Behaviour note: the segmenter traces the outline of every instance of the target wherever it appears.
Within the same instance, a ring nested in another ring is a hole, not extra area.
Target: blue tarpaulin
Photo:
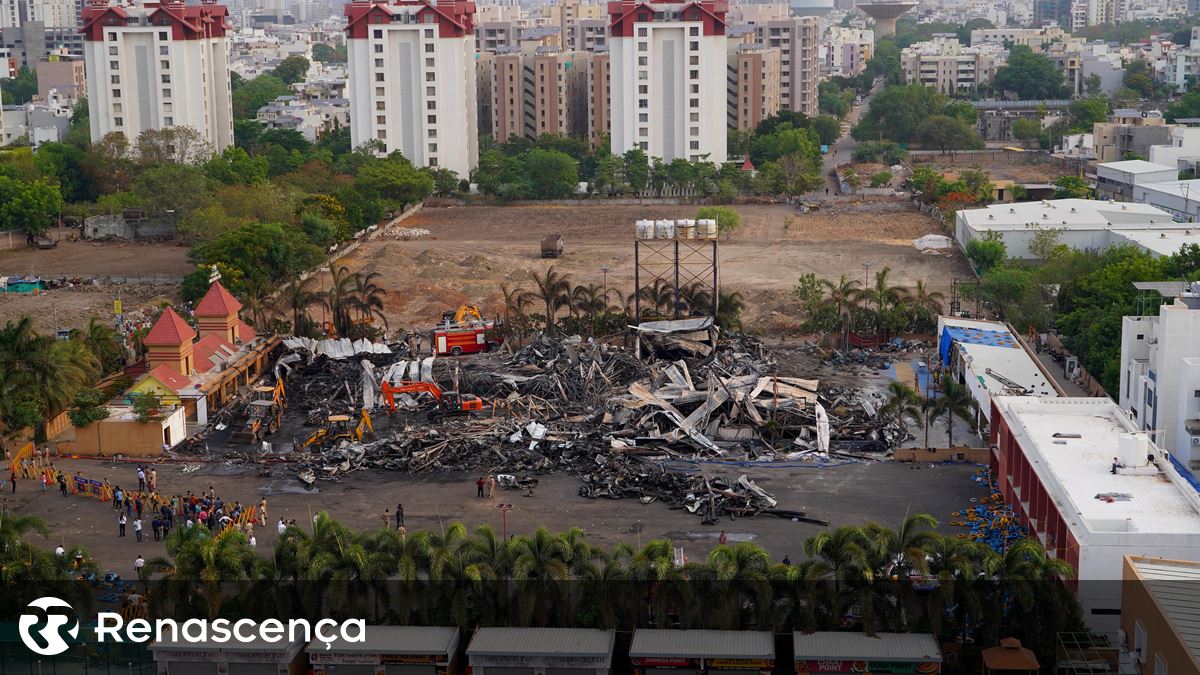
[[[955,326],[945,326],[939,341],[939,354],[944,366],[949,364],[950,347],[953,342],[1011,348],[1020,348],[1015,337],[1008,330],[988,330],[971,327]]]

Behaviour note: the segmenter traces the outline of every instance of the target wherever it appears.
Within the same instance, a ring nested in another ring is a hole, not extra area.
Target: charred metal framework
[[[703,285],[711,297],[711,314],[715,319],[719,308],[718,243],[717,239],[634,239],[634,260],[635,322],[641,323],[643,299],[646,290],[667,285],[673,292],[673,319],[680,319],[683,306],[681,289]]]

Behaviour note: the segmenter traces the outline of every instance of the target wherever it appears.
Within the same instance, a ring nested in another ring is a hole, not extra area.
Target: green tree
[[[263,74],[234,87],[232,93],[234,117],[238,120],[251,120],[255,118],[259,109],[280,96],[288,94],[291,90],[287,83],[272,74]]]
[[[229,146],[221,154],[216,155],[205,164],[204,171],[208,177],[226,185],[249,185],[266,182],[267,178],[267,161],[261,157],[251,157],[244,149],[234,146]]]
[[[286,84],[290,85],[304,81],[310,67],[310,62],[304,56],[294,55],[284,59],[273,69],[272,74]]]
[[[717,223],[718,234],[724,234],[727,240],[731,237],[734,232],[740,227],[740,216],[737,211],[730,207],[720,206],[714,207],[703,207],[698,210],[696,215],[696,219],[714,219]]]
[[[648,182],[649,176],[649,163],[646,155],[640,148],[634,148],[625,152],[622,157],[623,161],[623,170],[625,181],[635,193],[644,190]]]
[[[554,329],[556,315],[560,309],[570,306],[570,292],[571,284],[568,276],[559,273],[552,265],[544,274],[540,275],[530,272],[530,277],[535,286],[534,296],[543,302],[545,307],[546,330],[550,331]]]
[[[929,88],[918,85],[891,85],[873,97],[871,105],[851,132],[853,136],[858,141],[880,140],[884,138],[900,143],[907,143],[917,139],[919,129],[930,116],[942,114],[947,103],[946,97]]]
[[[976,239],[969,242],[966,247],[966,253],[978,272],[982,274],[1002,263],[1006,258],[1006,248],[1002,240]]]
[[[924,146],[938,149],[943,153],[961,150],[982,148],[983,144],[974,128],[958,118],[945,115],[932,115],[922,122],[917,131],[916,136]]]
[[[417,169],[406,159],[398,153],[394,153],[385,159],[369,162],[360,168],[357,175],[356,189],[367,198],[380,200],[387,211],[398,212],[428,196],[433,191],[433,178]]]
[[[83,388],[76,393],[69,415],[72,425],[78,428],[82,428],[109,417],[109,412],[106,406],[107,399],[103,393],[93,388]]]
[[[0,79],[0,94],[5,105],[22,105],[28,103],[38,92],[38,83],[36,72],[23,65],[18,72],[17,77]]]
[[[57,181],[62,198],[66,202],[87,201],[93,196],[85,177],[83,167],[85,156],[84,151],[74,146],[62,143],[49,142],[41,144],[35,153],[35,162],[43,175]]]
[[[260,223],[256,222],[234,228],[209,241],[196,244],[188,252],[188,259],[195,264],[210,265],[221,262],[242,273],[248,285],[279,284],[286,282],[299,273],[312,267],[322,260],[324,252],[312,244],[301,230],[292,226],[273,223]]]
[[[870,176],[869,181],[870,187],[877,188],[886,187],[891,181],[893,177],[889,171],[881,171],[875,173]]]
[[[1028,45],[1015,45],[1010,49],[1008,59],[1005,65],[997,69],[992,83],[997,91],[1015,94],[1017,98],[1029,100],[1062,98],[1067,94],[1063,74],[1047,56],[1033,52]]]
[[[1108,116],[1109,108],[1107,99],[1098,97],[1079,99],[1072,102],[1068,108],[1068,114],[1071,122],[1070,129],[1078,132],[1091,133],[1094,124],[1105,122]]]
[[[532,194],[535,198],[552,199],[568,197],[576,193],[579,181],[578,163],[567,154],[559,151],[536,148],[527,152],[524,157],[524,164],[532,189]]]
[[[1084,82],[1084,94],[1088,97],[1101,97],[1103,94],[1103,83],[1101,77],[1097,74],[1093,73],[1085,77]]]
[[[59,187],[41,179],[28,182],[0,175],[0,229],[20,229],[31,235],[40,235],[48,229],[61,210],[63,201]]]
[[[1062,175],[1055,179],[1054,184],[1055,188],[1054,199],[1061,199],[1074,198],[1079,199],[1086,199],[1090,197],[1091,193],[1091,189],[1086,179],[1079,176],[1071,175]]]
[[[1042,135],[1042,127],[1040,122],[1035,119],[1022,117],[1013,121],[1012,126],[1012,134],[1014,138],[1022,143],[1022,145],[1029,146]]]
[[[347,60],[346,48],[344,44],[339,44],[333,47],[323,43],[318,43],[313,45],[313,60],[325,63],[345,63]]]
[[[202,168],[193,165],[168,163],[148,168],[139,173],[133,183],[133,191],[140,203],[152,212],[162,214],[173,214],[180,219],[187,218],[195,210],[208,204],[211,199],[207,179]]]

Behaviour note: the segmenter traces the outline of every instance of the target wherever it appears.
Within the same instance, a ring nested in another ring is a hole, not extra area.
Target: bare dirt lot
[[[1021,183],[1036,182],[1051,182],[1063,172],[1049,163],[1024,159],[1021,154],[1000,150],[982,153],[966,153],[955,155],[924,155],[912,158],[914,165],[931,164],[938,171],[944,173],[952,173],[969,168],[978,168],[986,171],[993,180],[1011,180]]]
[[[549,206],[429,208],[402,223],[404,227],[429,229],[432,235],[407,241],[385,238],[371,242],[339,261],[354,270],[378,271],[389,290],[386,308],[391,329],[424,327],[437,321],[443,311],[463,303],[479,304],[491,316],[503,311],[500,286],[530,288],[529,274],[554,266],[577,283],[605,283],[604,267],[608,267],[607,286],[627,294],[633,287],[633,232],[635,219],[694,217],[696,206],[650,206]],[[801,214],[785,205],[737,206],[743,224],[731,240],[719,243],[721,288],[741,292],[748,305],[742,321],[748,330],[763,333],[789,332],[794,309],[789,294],[799,276],[810,272],[833,279],[843,274],[860,280],[867,271],[891,267],[893,283],[911,285],[923,278],[936,290],[948,294],[952,274],[968,272],[964,261],[958,256],[922,254],[912,246],[913,239],[938,230],[935,224],[903,201],[844,203],[825,210]],[[540,241],[548,233],[561,233],[565,242],[565,254],[557,260],[540,258]]]
[[[0,276],[25,275],[76,278],[84,283],[67,288],[52,289],[37,295],[0,294],[0,324],[27,315],[33,318],[35,326],[41,332],[85,326],[92,316],[111,318],[114,300],[120,297],[126,311],[165,301],[177,301],[179,294],[178,281],[194,268],[186,260],[186,248],[170,243],[111,243],[73,242],[63,239],[55,249],[43,250],[23,248],[0,252]],[[127,282],[124,277],[157,278],[161,283]],[[91,283],[93,277],[106,278],[98,284]],[[107,281],[107,277],[121,277],[115,284]]]

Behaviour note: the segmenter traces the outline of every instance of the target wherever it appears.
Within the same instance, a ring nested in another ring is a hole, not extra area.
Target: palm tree
[[[906,418],[918,423],[922,420],[922,411],[921,407],[922,397],[916,391],[906,384],[899,381],[891,381],[888,386],[888,400],[881,409],[881,413],[885,416],[896,420],[902,424]]]
[[[824,278],[820,280],[821,285],[827,290],[827,296],[822,302],[823,306],[832,310],[841,325],[844,338],[844,345],[848,343],[848,335],[850,319],[850,311],[857,301],[860,283],[856,280],[848,280],[844,273],[836,283]]]
[[[717,608],[723,616],[725,625],[730,628],[741,628],[743,623],[738,616],[742,607],[748,605],[755,607],[759,611],[754,621],[760,625],[770,621],[771,607],[771,591],[772,563],[768,554],[760,547],[744,542],[731,545],[718,545],[709,555],[706,567],[720,591],[715,597],[724,599],[724,608]]]
[[[869,288],[864,288],[858,292],[858,298],[865,304],[874,305],[877,327],[880,332],[885,332],[886,316],[886,311],[903,303],[908,298],[908,291],[904,287],[890,285],[888,278],[891,271],[889,266],[885,266],[884,268],[876,272],[874,285]]]
[[[36,532],[44,536],[49,535],[49,527],[43,519],[37,516],[29,515],[18,515],[6,509],[0,512],[0,558],[9,557],[23,545],[23,537],[30,532]]]
[[[551,331],[555,324],[555,316],[560,308],[570,305],[570,281],[568,276],[559,274],[552,265],[544,274],[540,276],[530,271],[530,276],[536,286],[533,295],[544,303],[545,309],[545,319],[547,331]]]
[[[331,284],[328,290],[321,294],[320,298],[331,314],[332,323],[335,331],[339,336],[347,336],[351,329],[352,323],[350,311],[355,305],[357,299],[355,287],[356,283],[354,276],[346,265],[331,270]]]
[[[908,304],[912,312],[912,320],[914,327],[921,325],[931,325],[943,311],[944,294],[940,292],[930,291],[925,281],[921,279],[916,282],[916,287],[909,293]]]
[[[745,307],[744,298],[740,292],[732,292],[720,291],[716,321],[719,326],[728,330],[740,330],[741,326],[740,315]]]
[[[607,307],[607,300],[603,287],[596,284],[576,285],[570,292],[570,301],[573,311],[585,315],[592,325],[593,333],[595,328],[595,319],[597,315],[605,311]]]
[[[234,527],[214,533],[202,526],[188,528],[182,527],[174,529],[164,543],[168,557],[156,557],[148,561],[142,571],[143,580],[155,573],[161,574],[164,585],[175,589],[181,598],[180,608],[190,606],[200,611],[211,621],[219,615],[224,601],[233,595],[230,590],[236,583],[253,579],[267,571],[265,561],[257,556],[243,533]]]
[[[245,308],[249,313],[254,326],[260,331],[266,331],[268,317],[274,315],[278,297],[273,294],[271,288],[264,284],[256,284],[249,288],[242,300]]]
[[[506,284],[501,284],[500,287],[504,305],[504,316],[506,324],[510,323],[515,317],[523,317],[525,311],[532,302],[532,298],[528,292],[518,287],[510,289]]]
[[[970,430],[975,431],[976,427],[976,416],[978,405],[967,387],[957,382],[949,373],[943,375],[941,382],[941,393],[934,405],[933,417],[945,413],[948,438],[948,447],[953,447],[953,421],[956,416],[969,424]]]
[[[372,272],[365,274],[358,272],[353,275],[354,291],[352,303],[358,312],[359,318],[365,321],[377,316],[386,330],[388,323],[383,311],[383,300],[388,291],[374,282],[383,276],[378,272]]]
[[[673,311],[675,304],[675,291],[672,285],[661,279],[655,279],[651,285],[641,288],[638,292],[638,296],[643,300],[653,305],[653,316],[663,317],[669,314],[673,315]],[[646,314],[645,307],[642,314]]]
[[[813,537],[805,541],[804,548],[807,555],[822,562],[828,570],[836,585],[845,580],[857,578],[870,580],[871,572],[866,547],[866,541],[861,529],[849,526],[842,526],[832,530],[823,530]]]
[[[280,299],[291,312],[292,316],[292,330],[294,335],[300,336],[308,333],[307,327],[310,321],[308,317],[308,308],[312,305],[323,301],[323,294],[315,289],[315,280],[311,277],[303,281],[294,279],[284,286]]]
[[[72,331],[75,335],[95,357],[100,366],[100,374],[104,375],[114,372],[119,368],[124,351],[114,328],[104,321],[97,317],[91,317],[86,327],[81,330]]]

